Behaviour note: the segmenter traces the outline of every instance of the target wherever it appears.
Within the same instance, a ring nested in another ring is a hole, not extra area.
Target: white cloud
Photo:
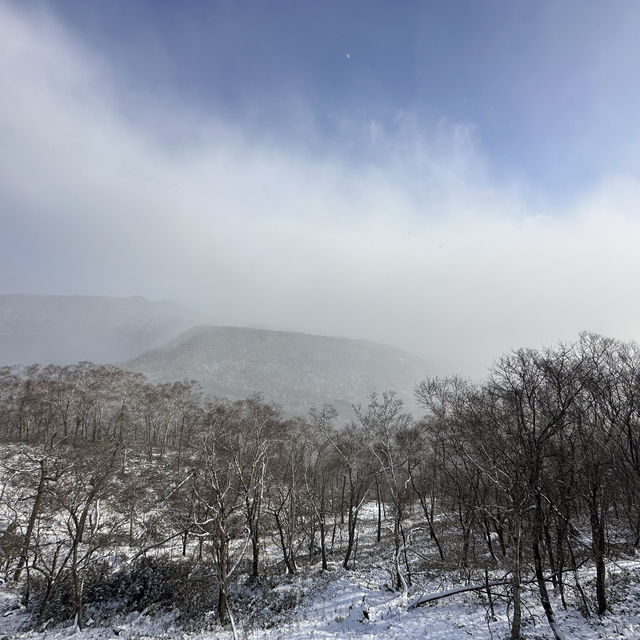
[[[214,119],[205,122],[181,111],[173,114],[182,130],[193,130],[193,144],[172,148],[136,128],[120,114],[109,67],[45,16],[17,12],[0,6],[0,188],[3,259],[0,288],[6,291],[127,295],[136,293],[172,299],[208,310],[221,322],[252,323],[386,341],[419,352],[434,363],[434,371],[455,370],[476,374],[504,349],[571,338],[585,328],[624,338],[636,336],[640,302],[635,290],[640,266],[638,209],[640,184],[624,177],[605,177],[578,202],[560,209],[524,193],[517,185],[496,185],[488,176],[470,124],[443,121],[426,131],[411,114],[399,114],[395,123],[344,123],[345,137],[367,149],[367,161],[348,161],[342,155],[315,157],[272,142],[251,142],[240,130]]]

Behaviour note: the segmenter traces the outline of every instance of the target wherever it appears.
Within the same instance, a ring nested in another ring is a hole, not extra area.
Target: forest
[[[491,615],[506,611],[510,639],[522,638],[529,618],[523,592],[535,593],[554,639],[564,637],[557,609],[575,608],[585,617],[606,616],[612,605],[609,563],[635,555],[640,547],[640,346],[585,332],[574,342],[543,349],[519,349],[499,357],[482,382],[455,377],[423,379],[414,389],[421,415],[411,415],[394,392],[382,390],[345,417],[326,405],[292,420],[258,394],[240,402],[204,397],[194,381],[152,385],[145,377],[110,365],[28,366],[0,368],[0,576],[19,590],[31,629],[73,623],[78,628],[132,612],[173,610],[182,628],[229,628],[236,638],[239,625],[272,625],[282,611],[298,606],[296,598],[279,597],[270,590],[277,578],[311,572],[351,571],[362,563],[375,562],[384,567],[389,598],[404,608],[424,606],[448,593],[420,596],[420,583],[428,573],[455,576],[459,591],[478,591]],[[363,608],[362,619],[374,618],[377,612]],[[584,577],[583,567],[593,569],[593,579]],[[372,525],[364,535],[363,513]]]

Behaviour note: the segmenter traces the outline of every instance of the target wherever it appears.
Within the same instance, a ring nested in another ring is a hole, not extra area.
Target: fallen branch
[[[504,575],[502,578],[495,580],[472,585],[458,587],[456,588],[424,595],[419,598],[412,603],[408,608],[414,608],[444,598],[466,592],[473,591],[481,591],[494,586],[507,586],[511,585],[511,581]],[[521,585],[537,583],[537,578],[533,578],[521,580]],[[556,572],[555,574],[544,577],[545,582],[551,582],[553,577],[559,575],[560,572]],[[569,573],[572,569],[566,569],[562,573]]]
[[[485,590],[489,587],[498,586],[505,586],[511,584],[511,582],[502,578],[502,579],[485,582],[479,584],[459,587],[454,589],[427,594],[420,597],[409,606],[410,609],[447,597],[470,591],[480,591]]]

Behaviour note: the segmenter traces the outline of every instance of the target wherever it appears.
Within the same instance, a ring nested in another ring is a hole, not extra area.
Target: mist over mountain
[[[290,332],[208,325],[195,327],[174,339],[166,346],[146,353],[126,363],[125,368],[146,374],[154,382],[168,382],[187,378],[199,380],[206,394],[238,400],[256,392],[263,393],[265,400],[278,402],[287,413],[306,414],[311,407],[332,403],[344,417],[350,414],[352,404],[366,403],[368,394],[373,391],[395,390],[411,409],[413,405],[412,393],[415,383],[427,374],[427,364],[419,358],[394,347],[367,341]]]
[[[171,302],[153,302],[141,297],[124,298],[89,296],[46,296],[10,294],[0,296],[0,364],[14,364],[21,363],[64,364],[87,360],[97,363],[115,362],[130,359],[147,350],[158,346],[196,322],[195,314]]]
[[[119,298],[91,296],[40,296],[11,294],[0,296],[0,364],[67,364],[85,360],[97,363],[123,363],[126,369],[146,374],[154,382],[172,382],[187,379],[197,380],[207,396],[240,399],[259,392],[266,400],[279,403],[287,414],[306,414],[311,407],[331,403],[345,417],[350,417],[352,404],[366,404],[369,393],[393,390],[413,409],[413,386],[429,372],[429,366],[418,357],[394,347],[369,341],[258,328],[202,325],[202,317],[172,302],[154,302],[141,297]]]

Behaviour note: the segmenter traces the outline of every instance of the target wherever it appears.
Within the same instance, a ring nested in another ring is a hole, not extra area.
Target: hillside
[[[198,326],[180,335],[164,347],[146,353],[125,364],[125,368],[146,374],[154,382],[196,379],[201,383],[205,392],[213,396],[239,399],[260,391],[266,400],[278,402],[288,413],[306,413],[310,407],[331,403],[345,416],[353,403],[365,403],[370,391],[396,390],[411,408],[413,387],[428,371],[426,363],[419,358],[396,348],[367,341],[296,333],[221,326]]]
[[[0,364],[30,363],[34,362],[64,364],[84,360],[102,363],[126,360],[157,346],[194,324],[195,320],[186,310],[170,302],[153,302],[141,297],[124,298],[89,296],[45,296],[13,295],[0,295]]]

